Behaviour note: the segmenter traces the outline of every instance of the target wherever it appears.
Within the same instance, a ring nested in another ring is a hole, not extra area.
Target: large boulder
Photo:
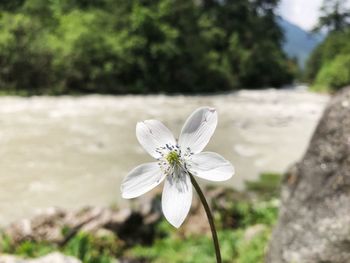
[[[326,109],[314,134],[304,158],[287,172],[282,184],[280,213],[278,223],[273,233],[266,260],[270,263],[296,262],[301,263],[324,262],[350,262],[350,87],[344,89],[334,96]]]

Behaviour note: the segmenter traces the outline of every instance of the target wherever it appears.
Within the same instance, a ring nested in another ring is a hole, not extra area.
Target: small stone
[[[345,108],[349,107],[349,101],[345,100],[343,101],[342,102],[342,106]]]
[[[24,259],[19,257],[8,255],[1,255],[0,258],[0,263],[82,263],[81,261],[75,258],[70,256],[66,256],[60,253],[56,252],[36,259]]]

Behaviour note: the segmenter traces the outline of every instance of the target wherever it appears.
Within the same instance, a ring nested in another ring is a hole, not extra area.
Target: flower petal
[[[187,168],[194,175],[207,180],[214,181],[224,181],[229,179],[233,176],[234,172],[234,168],[230,162],[225,159],[220,155],[216,153],[210,152],[204,152],[193,155],[192,158],[188,162],[189,164]]]
[[[197,153],[201,152],[208,143],[216,128],[218,119],[216,110],[214,108],[202,107],[193,112],[190,116],[186,121],[182,129],[179,139],[179,144],[182,149],[185,150],[189,147],[193,153]]]
[[[155,158],[159,158],[160,154],[155,150],[159,147],[165,147],[167,144],[172,145],[176,145],[176,141],[173,135],[169,129],[165,125],[159,121],[155,120],[148,120],[141,122],[137,123],[136,128],[136,136],[139,142],[142,146],[149,154]]]
[[[125,178],[121,186],[122,197],[128,199],[137,197],[149,191],[155,187],[163,181],[165,177],[161,172],[160,168],[157,162],[148,163],[142,164],[133,169]]]
[[[168,176],[165,182],[162,197],[162,207],[163,213],[165,217],[174,227],[178,228],[182,224],[186,217],[190,209],[192,201],[192,186],[190,178],[187,174],[182,174],[180,175],[172,176]]]

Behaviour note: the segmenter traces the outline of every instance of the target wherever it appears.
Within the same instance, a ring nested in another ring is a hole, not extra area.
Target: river
[[[264,171],[283,172],[291,164],[301,158],[306,148],[311,135],[329,99],[327,95],[316,94],[301,90],[276,90],[270,89],[257,91],[244,90],[234,93],[210,96],[169,96],[161,95],[139,96],[104,96],[96,95],[77,97],[68,96],[58,97],[0,97],[0,187],[0,224],[6,224],[13,220],[29,216],[47,207],[56,206],[71,208],[87,205],[107,205],[121,202],[120,193],[120,182],[129,170],[140,163],[152,160],[138,144],[135,135],[135,125],[137,121],[148,119],[159,119],[178,135],[184,121],[191,112],[198,107],[206,105],[217,108],[219,116],[219,123],[215,134],[206,149],[220,153],[234,164],[236,171],[235,175],[226,185],[242,189],[245,180],[257,179],[259,173]]]

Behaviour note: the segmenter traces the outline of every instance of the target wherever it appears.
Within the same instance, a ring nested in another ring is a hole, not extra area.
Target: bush
[[[350,44],[348,40],[350,36],[350,29],[348,29],[343,31],[331,33],[319,47],[315,49],[307,63],[305,76],[307,81],[311,82],[313,85],[312,89],[319,91],[335,91],[345,86],[350,84],[349,70],[350,60]]]
[[[246,191],[256,194],[259,198],[267,199],[268,200],[272,198],[277,198],[279,194],[280,188],[281,179],[283,175],[275,173],[269,173],[265,172],[260,175],[258,180],[254,181],[245,181]]]
[[[329,87],[333,90],[337,90],[345,86],[350,84],[350,55],[338,55],[335,59],[322,67],[316,78],[315,85],[314,89],[319,90],[323,90]]]
[[[67,255],[75,257],[86,263],[113,263],[115,258],[121,255],[122,247],[121,243],[117,238],[109,237],[96,237],[86,233],[80,232],[67,243],[64,247],[60,248],[56,245],[47,243],[31,241],[25,241],[19,244],[14,245],[6,236],[3,236],[1,242],[1,253],[6,253],[15,254],[27,258],[40,257],[58,250]]]
[[[14,15],[7,13],[2,13],[0,20],[0,86],[3,90],[14,93],[24,90],[28,94],[40,93],[54,82],[51,67],[52,54],[46,48],[41,46],[37,39],[38,37],[43,35],[39,22],[24,14],[18,14]]]
[[[262,263],[266,261],[264,260],[268,242],[271,234],[271,229],[267,229],[253,237],[253,239],[248,241],[242,240],[241,241],[238,245],[238,255],[239,255],[236,261],[234,262],[241,263]]]

